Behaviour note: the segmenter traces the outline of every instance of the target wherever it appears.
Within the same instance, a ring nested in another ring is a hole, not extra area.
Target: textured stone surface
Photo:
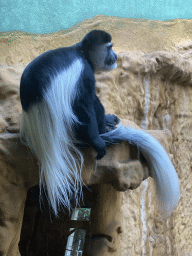
[[[152,178],[147,179],[141,186],[134,190],[129,190],[122,194],[121,204],[123,233],[119,235],[121,239],[120,244],[122,255],[192,255],[192,223],[191,219],[192,209],[192,178],[191,174],[192,168],[192,88],[191,84],[192,58],[192,20],[155,21],[123,19],[99,16],[87,21],[68,30],[48,35],[28,35],[24,33],[3,33],[0,39],[1,43],[0,100],[0,130],[2,134],[7,131],[12,132],[18,131],[19,123],[19,117],[21,109],[18,93],[19,89],[19,79],[24,66],[35,57],[47,50],[70,45],[79,41],[90,29],[104,29],[112,34],[115,45],[114,49],[118,52],[118,68],[110,73],[97,75],[97,92],[106,109],[106,113],[114,113],[122,119],[128,119],[145,129],[153,130],[170,129],[172,136],[168,135],[164,142],[179,176],[180,181],[181,195],[180,203],[167,223],[163,222],[156,206],[156,197]],[[1,143],[3,161],[1,165],[1,172],[5,173],[4,156],[8,156],[5,144]],[[21,158],[22,151],[14,155],[15,158]],[[13,167],[11,173],[16,169],[20,174],[20,168]],[[14,175],[10,175],[9,179],[15,179]],[[17,208],[22,210],[22,205]],[[23,159],[26,153],[24,150]],[[26,194],[20,197],[25,198]]]

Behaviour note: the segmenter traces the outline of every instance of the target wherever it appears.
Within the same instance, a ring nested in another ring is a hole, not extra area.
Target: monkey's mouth
[[[109,65],[108,63],[106,66],[106,67],[105,71],[109,71],[117,68],[117,63],[115,62],[111,62],[113,63]]]

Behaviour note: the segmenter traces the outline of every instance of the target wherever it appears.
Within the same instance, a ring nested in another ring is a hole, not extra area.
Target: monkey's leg
[[[120,122],[120,119],[115,115],[114,115],[109,114],[105,116],[106,120],[106,132],[108,132],[115,129],[117,124],[121,123]]]

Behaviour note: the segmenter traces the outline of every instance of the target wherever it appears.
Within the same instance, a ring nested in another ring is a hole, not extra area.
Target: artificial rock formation
[[[96,162],[94,158],[95,154],[94,150],[86,148],[83,152],[85,161],[85,166],[82,172],[82,177],[85,184],[89,186],[95,184],[113,184],[111,185],[99,187],[96,194],[97,198],[97,205],[93,210],[95,218],[92,221],[91,231],[93,235],[102,234],[111,237],[111,243],[101,245],[99,254],[90,254],[86,255],[104,255],[104,250],[108,252],[108,248],[113,251],[117,251],[118,243],[116,238],[118,230],[122,230],[121,226],[119,213],[120,205],[120,195],[115,191],[124,191],[128,189],[133,189],[139,186],[143,179],[148,177],[148,169],[146,164],[137,160],[137,153],[132,153],[136,150],[131,150],[128,143],[122,142],[121,144],[108,147],[106,156],[97,163],[95,167]],[[23,217],[24,207],[27,191],[31,187],[38,184],[38,166],[35,158],[26,147],[21,144],[19,134],[3,133],[0,136],[0,162],[1,172],[0,187],[1,191],[0,196],[0,208],[1,212],[0,219],[0,226],[1,230],[0,241],[0,249],[1,255],[19,255],[18,245]],[[61,222],[60,226],[64,232],[64,236],[68,234],[69,225],[65,230]],[[39,247],[39,252],[36,252],[35,255],[43,255]],[[106,205],[110,215],[105,214]],[[101,218],[104,220],[102,224]],[[158,135],[160,139],[161,134]],[[110,194],[112,197],[110,200]],[[116,239],[115,245],[114,239]]]
[[[2,120],[0,140],[1,172],[1,234],[1,242],[0,246],[2,255],[15,255],[19,254],[18,247],[23,216],[24,205],[26,197],[27,190],[38,183],[38,166],[36,160],[27,147],[21,144],[19,137],[19,118],[21,110],[19,99],[19,79],[22,74],[20,70],[13,67],[2,67],[1,72],[1,97],[5,100],[1,102],[2,106]],[[85,184],[89,186],[95,184],[112,184],[110,185],[102,185],[98,187],[96,192],[97,202],[92,212],[91,231],[93,237],[91,241],[87,239],[87,244],[91,245],[91,249],[87,247],[87,255],[103,255],[111,251],[118,255],[120,251],[119,244],[118,230],[122,230],[122,225],[120,221],[120,195],[117,191],[124,191],[137,188],[141,183],[143,179],[146,179],[149,175],[146,163],[137,160],[137,150],[130,147],[128,143],[122,142],[121,144],[108,147],[106,156],[99,161],[95,162],[95,152],[91,149],[84,149],[85,167],[82,172],[82,177]],[[148,131],[154,136],[166,147],[165,136],[165,132]],[[43,241],[39,240],[40,247],[35,246],[38,250],[34,255],[42,255],[44,248],[42,247]],[[122,120],[122,124],[140,128],[133,122]],[[94,237],[102,234],[111,238],[109,240],[105,237],[95,238]],[[68,234],[69,224],[63,234],[67,237]],[[107,208],[108,214],[105,214]],[[61,221],[60,227],[63,226]],[[96,248],[99,248],[98,253]]]
[[[104,230],[99,230],[99,224],[94,226],[95,232],[106,232],[115,240],[99,241],[91,241],[93,245],[99,243],[99,247],[104,244],[103,250],[106,255],[154,255],[182,255],[186,256],[192,254],[192,224],[191,220],[192,204],[192,179],[191,175],[192,163],[192,93],[191,76],[192,66],[191,62],[192,44],[192,20],[155,21],[126,19],[99,16],[77,25],[68,30],[44,35],[26,34],[22,32],[3,33],[1,37],[0,52],[0,127],[1,139],[0,144],[1,160],[0,165],[1,181],[1,215],[0,249],[5,251],[3,255],[17,255],[20,229],[27,188],[38,183],[38,167],[35,159],[25,146],[21,145],[18,138],[19,122],[21,107],[19,100],[19,80],[23,69],[32,59],[47,50],[70,45],[78,42],[89,31],[93,29],[103,29],[111,33],[115,44],[114,50],[118,53],[118,68],[108,73],[97,74],[97,92],[106,110],[106,114],[115,113],[119,118],[131,120],[144,130],[165,130],[160,132],[154,131],[152,135],[161,137],[160,141],[167,150],[179,176],[181,192],[180,203],[166,223],[162,221],[156,206],[156,196],[153,181],[150,177],[146,180],[136,189],[121,193],[115,191],[125,188],[136,188],[145,177],[143,168],[140,163],[134,160],[137,165],[137,172],[130,171],[132,176],[128,179],[121,175],[121,171],[109,181],[113,186],[100,183],[101,189],[96,195],[105,195],[103,201],[100,196],[100,204],[95,210],[98,216],[97,208],[101,213],[108,206],[109,218],[99,217],[96,222],[102,220]],[[90,170],[95,170],[95,162],[83,179],[87,182],[99,182],[98,177]],[[115,155],[122,150],[118,148],[127,149],[122,152],[129,152],[129,146],[123,143],[113,148]],[[107,193],[115,194],[115,200],[112,210],[109,203],[103,205],[107,200]],[[127,157],[129,153],[121,154],[116,158]],[[104,172],[98,161],[101,177]],[[111,158],[109,153],[105,159],[106,163]],[[115,202],[119,213],[115,214]],[[86,248],[88,254],[91,248]],[[112,226],[112,219],[116,224]],[[64,223],[63,218],[59,224]],[[3,235],[8,240],[3,240]],[[114,180],[119,180],[115,184]],[[114,227],[111,231],[109,227]],[[112,241],[117,242],[112,245]],[[116,232],[120,230],[124,232]]]

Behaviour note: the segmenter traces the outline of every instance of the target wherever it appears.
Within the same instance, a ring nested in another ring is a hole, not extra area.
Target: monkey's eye
[[[113,44],[112,44],[108,46],[107,49],[110,50],[113,46]]]

